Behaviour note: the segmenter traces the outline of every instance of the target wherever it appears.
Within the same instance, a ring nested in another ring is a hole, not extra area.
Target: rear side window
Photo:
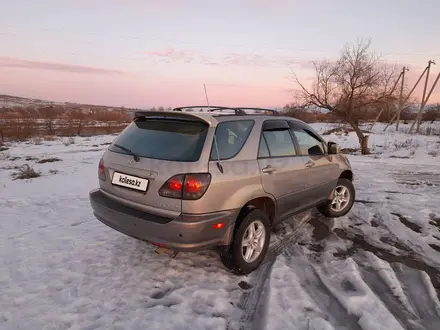
[[[258,158],[266,158],[270,157],[270,154],[268,149],[267,144],[263,136],[262,136],[260,140],[258,155]]]
[[[217,160],[217,150],[218,148],[219,159],[222,160],[230,159],[236,156],[242,148],[246,142],[254,125],[254,120],[238,120],[236,121],[228,121],[222,122],[218,124],[216,130],[215,135],[217,143],[217,149],[213,140],[213,145],[211,151],[210,160]]]
[[[128,150],[141,157],[164,160],[173,161],[193,162],[199,160],[206,137],[208,129],[208,125],[200,122],[181,121],[177,120],[142,119],[131,123],[120,135],[108,149],[114,152],[129,154]],[[121,146],[122,148],[116,146]]]
[[[264,140],[266,141],[268,150],[271,157],[282,157],[295,156],[296,154],[295,149],[292,138],[290,134],[289,130],[285,129],[284,130],[280,130],[264,131],[262,132]]]

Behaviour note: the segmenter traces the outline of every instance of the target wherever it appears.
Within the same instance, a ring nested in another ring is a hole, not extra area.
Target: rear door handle
[[[304,165],[307,167],[312,167],[316,164],[312,161],[309,161]]]
[[[269,165],[268,166],[262,169],[263,174],[264,173],[267,173],[272,174],[270,173],[276,172],[276,168]]]

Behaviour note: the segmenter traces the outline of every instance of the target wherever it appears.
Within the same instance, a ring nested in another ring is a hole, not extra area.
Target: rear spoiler
[[[187,120],[192,121],[197,121],[205,123],[214,128],[219,123],[211,114],[201,113],[197,113],[170,111],[138,111],[134,113],[133,121],[139,118],[154,118]]]

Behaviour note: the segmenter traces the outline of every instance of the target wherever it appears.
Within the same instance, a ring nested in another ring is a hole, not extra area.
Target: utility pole
[[[391,96],[394,92],[399,82],[402,77],[402,72],[401,72],[392,89],[390,93]],[[370,130],[372,129],[379,119],[384,110],[385,109],[382,109],[377,116],[374,121],[370,128]]]
[[[427,74],[425,82],[425,84],[423,92],[421,106],[419,111],[417,115],[410,128],[409,133],[412,133],[412,131],[417,121],[421,120],[422,113],[424,109],[425,105],[425,100],[427,87],[429,79],[430,72],[430,68],[433,63],[435,66],[435,61],[431,60],[429,60],[427,68]],[[417,133],[420,126],[420,125],[419,123],[418,126]]]
[[[427,70],[427,67],[426,67],[411,90],[403,102],[404,105],[409,99],[412,94],[413,93],[423,77]],[[397,116],[403,109],[399,109],[399,112],[395,114],[384,129],[384,131],[393,123]]]
[[[440,79],[440,73],[439,73],[432,86],[431,89],[428,94],[422,106],[424,108],[426,105],[431,95],[437,84]],[[420,129],[420,127],[422,120],[422,116],[420,116],[419,120],[417,122],[417,126],[416,133],[418,133]]]
[[[410,70],[408,68],[404,66],[402,69],[402,74],[401,72],[402,78],[401,87],[400,91],[399,104],[399,108],[397,113],[396,128],[396,132],[398,131],[399,127],[401,110],[403,107],[403,92],[404,88],[405,72]]]

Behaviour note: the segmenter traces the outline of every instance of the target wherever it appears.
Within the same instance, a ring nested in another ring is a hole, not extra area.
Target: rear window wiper
[[[118,144],[114,144],[112,145],[128,153],[133,156],[134,160],[137,162],[139,161],[140,157],[129,149],[125,147]]]

